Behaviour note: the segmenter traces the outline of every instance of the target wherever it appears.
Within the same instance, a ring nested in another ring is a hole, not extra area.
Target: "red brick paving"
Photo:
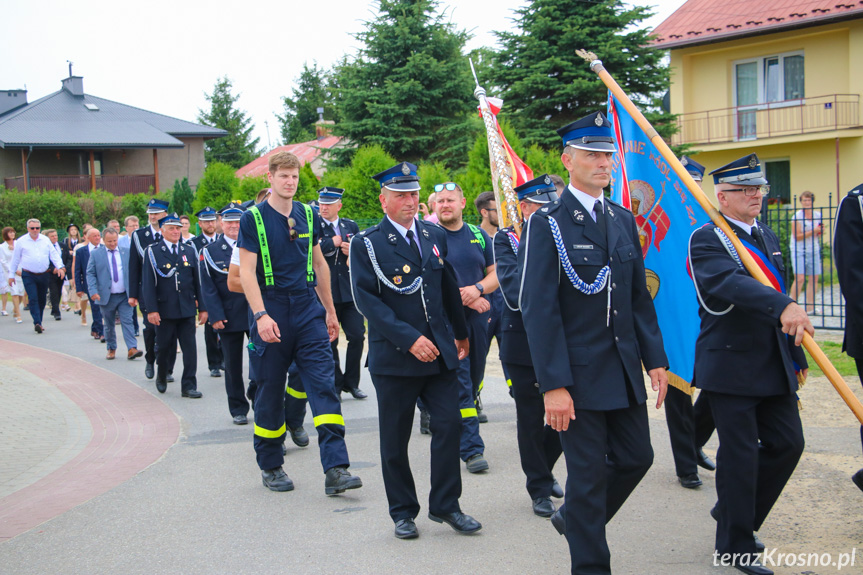
[[[22,344],[0,340],[0,361],[17,360],[16,365],[54,386],[81,408],[89,419],[93,435],[87,446],[76,456],[61,467],[34,483],[0,500],[0,542],[20,534],[101,494],[129,479],[159,459],[178,439],[180,428],[179,419],[164,403],[118,375],[69,356]]]

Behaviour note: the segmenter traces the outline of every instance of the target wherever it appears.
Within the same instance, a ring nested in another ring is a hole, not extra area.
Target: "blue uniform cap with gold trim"
[[[382,188],[386,187],[393,191],[402,192],[411,192],[420,190],[419,179],[417,175],[417,166],[407,162],[402,162],[389,169],[372,176],[372,178],[378,181]]]
[[[215,221],[217,217],[217,213],[216,210],[209,206],[205,206],[205,207],[194,214],[200,221]]]
[[[226,222],[235,221],[239,221],[242,215],[246,210],[240,202],[232,202],[222,208],[218,213],[222,218],[222,220]]]
[[[714,177],[714,184],[736,184],[744,186],[753,186],[764,185],[768,183],[767,181],[759,159],[756,154],[749,154],[709,173]]]
[[[326,186],[317,191],[319,196],[318,200],[319,204],[333,204],[341,200],[345,189]]]
[[[528,201],[540,204],[544,204],[559,198],[556,187],[547,173],[514,188],[519,201]]]
[[[176,213],[171,213],[160,219],[158,223],[161,228],[167,225],[172,225],[181,226],[183,225],[180,220],[180,216]]]
[[[148,202],[147,211],[148,214],[152,213],[156,213],[167,212],[169,206],[168,202],[160,199],[153,198]]]
[[[611,124],[601,111],[596,111],[557,130],[557,133],[561,136],[564,148],[569,147],[590,151],[609,152],[616,152]]]
[[[702,181],[705,170],[705,167],[687,156],[680,156],[680,162],[695,181]]]

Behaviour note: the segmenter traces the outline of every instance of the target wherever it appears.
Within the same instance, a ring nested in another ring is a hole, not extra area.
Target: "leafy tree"
[[[182,180],[175,180],[171,196],[171,210],[176,212],[181,215],[183,214],[192,215],[192,206],[194,199],[194,194],[189,184],[188,179],[184,177]],[[222,206],[212,206],[218,210]]]
[[[304,203],[317,199],[318,196],[316,192],[320,189],[320,181],[314,173],[310,163],[305,163],[300,170],[299,175],[299,183],[295,199]]]
[[[503,47],[492,70],[495,84],[500,86],[517,131],[527,145],[536,144],[548,148],[561,146],[554,130],[594,111],[606,109],[607,91],[602,82],[575,51],[578,47],[588,49],[598,56],[615,79],[634,100],[640,103],[645,114],[665,137],[673,133],[672,116],[661,111],[659,95],[670,86],[668,66],[663,63],[664,52],[648,47],[649,32],[635,26],[651,15],[650,9],[642,6],[629,7],[620,0],[595,1],[551,0],[533,0],[529,5],[516,10],[515,31],[497,32]]]
[[[239,188],[239,181],[236,177],[233,168],[226,164],[215,162],[207,166],[198,184],[195,200],[193,204],[193,210],[197,211],[208,205],[216,209],[220,209],[234,198]]]
[[[249,200],[254,199],[261,190],[270,187],[269,181],[265,175],[254,177],[249,176],[239,179],[237,190],[233,199],[242,202]]]
[[[565,182],[569,183],[569,175],[562,163],[560,149],[556,147],[550,150],[544,149],[534,143],[527,151],[523,159],[531,168],[534,172],[534,175],[537,177],[543,174],[557,174],[561,176]]]
[[[474,109],[473,84],[466,58],[461,54],[469,34],[458,29],[437,11],[437,0],[378,0],[378,16],[355,36],[364,44],[355,60],[345,60],[336,66],[334,82],[341,118],[334,130],[358,144],[375,144],[399,160],[417,163],[421,160],[442,161],[452,168],[464,163],[472,138],[470,117]]]
[[[245,112],[236,107],[240,94],[235,96],[231,93],[232,85],[231,80],[226,76],[217,81],[212,94],[204,94],[210,105],[210,111],[198,110],[198,121],[204,124],[225,130],[229,133],[224,137],[205,141],[205,161],[208,165],[213,162],[220,162],[239,168],[249,163],[259,155],[257,149],[259,138],[251,138],[255,126]]]
[[[283,97],[284,115],[277,115],[280,125],[281,140],[286,144],[309,141],[315,138],[315,124],[319,119],[317,108],[324,107],[324,119],[338,121],[337,111],[332,94],[329,79],[329,74],[314,62],[311,68],[304,63],[302,72],[296,81],[296,85],[292,90],[292,97]]]
[[[427,201],[428,196],[433,192],[436,184],[452,181],[459,183],[461,182],[453,178],[452,174],[442,162],[428,162],[418,165],[417,174],[420,180],[420,184],[421,188],[420,195],[423,201]]]
[[[383,217],[379,199],[381,189],[379,184],[372,176],[395,165],[396,160],[380,146],[376,145],[360,147],[356,152],[349,167],[330,170],[325,174],[321,184],[346,189],[342,199],[343,205],[342,215],[353,219],[366,219],[378,221]]]
[[[484,191],[492,191],[492,183],[487,135],[484,125],[481,131],[476,137],[473,146],[469,152],[466,172],[459,182],[467,195],[469,190],[473,197]],[[498,121],[507,140],[517,155],[523,159],[532,169],[533,167],[524,157],[525,150],[519,137],[507,118],[498,115]]]

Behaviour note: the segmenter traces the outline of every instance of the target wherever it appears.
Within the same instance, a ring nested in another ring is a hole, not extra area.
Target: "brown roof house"
[[[86,94],[83,88],[83,77],[71,75],[64,79],[60,90],[31,103],[27,103],[26,90],[0,90],[0,181],[6,188],[24,191],[35,188],[80,191],[102,189],[117,194],[158,192],[161,187],[169,187],[178,179],[187,178],[194,189],[204,169],[204,140],[226,136],[226,131],[159,114]]]

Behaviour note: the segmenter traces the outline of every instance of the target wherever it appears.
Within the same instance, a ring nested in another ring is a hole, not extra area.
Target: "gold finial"
[[[598,59],[596,55],[588,50],[581,49],[576,50],[576,54],[581,57],[587,62],[589,63],[593,61]]]

